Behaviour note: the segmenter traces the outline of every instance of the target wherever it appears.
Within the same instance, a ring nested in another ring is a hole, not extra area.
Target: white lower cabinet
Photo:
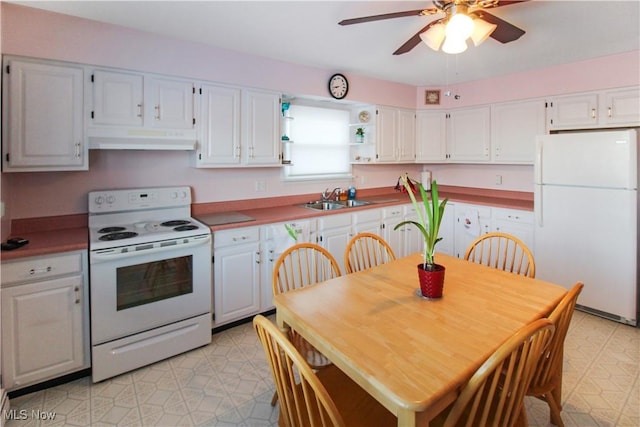
[[[353,231],[353,235],[366,232],[378,235],[382,237],[381,216],[381,209],[370,209],[359,211],[354,213],[352,217]]]
[[[447,202],[442,220],[441,222],[439,235],[442,239],[436,244],[436,253],[438,252],[453,256],[455,255],[455,226],[456,222],[455,217],[455,204],[453,203]]]
[[[455,216],[455,256],[459,258],[463,258],[467,247],[477,238],[481,235],[489,232],[491,225],[491,208],[487,206],[481,206],[462,203],[456,203],[454,208]]]
[[[513,235],[522,240],[529,249],[533,251],[534,245],[534,217],[533,212],[529,211],[518,210],[502,208],[492,208],[492,230]]]
[[[245,227],[234,229],[214,232],[213,255],[214,253],[213,270],[214,281],[213,285],[214,327],[252,316],[260,311],[260,264],[261,260],[259,227]]]
[[[90,364],[89,339],[87,260],[86,250],[49,256],[35,257],[2,263],[3,272],[1,293],[2,303],[2,373],[3,387],[9,391],[18,389],[87,368]]]
[[[389,244],[393,250],[397,258],[404,256],[405,252],[403,246],[403,239],[402,236],[405,225],[400,229],[394,231],[394,227],[404,220],[404,209],[402,205],[397,205],[382,209],[382,236]]]
[[[344,254],[347,244],[352,236],[351,213],[323,216],[318,219],[318,243],[332,254],[336,260],[340,268],[341,273],[344,274],[346,271],[344,263]]]
[[[264,312],[274,308],[273,299],[273,272],[275,264],[278,259],[287,249],[295,244],[311,242],[315,243],[315,231],[316,219],[311,219],[265,225],[261,228],[262,256],[261,296],[260,312]],[[289,227],[296,235],[295,241],[286,228]]]

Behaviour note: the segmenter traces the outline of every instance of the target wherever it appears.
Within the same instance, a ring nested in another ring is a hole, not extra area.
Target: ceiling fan
[[[445,17],[432,21],[414,35],[395,51],[393,55],[399,55],[409,52],[423,40],[433,49],[437,51],[445,36],[445,25],[456,15],[466,15],[473,19],[479,19],[489,24],[492,29],[487,29],[479,42],[474,38],[476,45],[481,43],[488,36],[502,43],[506,43],[519,39],[525,31],[485,11],[484,9],[522,3],[529,0],[517,0],[513,1],[499,0],[432,0],[434,6],[424,9],[413,10],[383,14],[343,20],[337,23],[342,26],[409,16],[424,16],[444,13]],[[436,36],[437,41],[429,43],[436,33],[441,34]],[[450,53],[460,53],[457,51],[447,51],[443,45],[443,51]],[[466,49],[466,42],[462,50]]]

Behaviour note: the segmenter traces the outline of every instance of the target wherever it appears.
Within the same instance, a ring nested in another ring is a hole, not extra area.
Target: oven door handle
[[[211,236],[209,235],[190,237],[187,242],[182,242],[169,245],[162,242],[156,242],[152,244],[141,244],[136,247],[140,249],[135,249],[125,252],[113,249],[108,249],[91,251],[90,256],[90,263],[96,263],[132,257],[138,255],[143,255],[161,252],[166,252],[171,250],[189,248],[204,245],[210,245],[211,241]]]

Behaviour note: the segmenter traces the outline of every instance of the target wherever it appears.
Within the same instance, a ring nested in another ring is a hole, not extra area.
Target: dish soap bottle
[[[355,200],[356,196],[356,189],[354,186],[350,186],[348,189],[348,199],[351,200]]]

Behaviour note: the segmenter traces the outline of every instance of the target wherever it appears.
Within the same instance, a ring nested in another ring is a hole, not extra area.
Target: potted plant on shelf
[[[402,221],[394,227],[394,231],[407,224],[415,225],[423,235],[424,243],[424,256],[423,263],[417,265],[421,294],[424,298],[437,299],[442,297],[445,267],[435,263],[434,256],[435,246],[442,238],[438,236],[441,223],[448,198],[445,198],[441,203],[438,197],[438,187],[435,179],[431,185],[431,199],[421,183],[411,180],[405,173],[401,178],[404,186],[410,197],[419,219]],[[414,193],[416,184],[420,193],[426,216],[422,212]]]
[[[361,143],[365,142],[364,141],[364,128],[360,127],[356,129],[356,142]]]

